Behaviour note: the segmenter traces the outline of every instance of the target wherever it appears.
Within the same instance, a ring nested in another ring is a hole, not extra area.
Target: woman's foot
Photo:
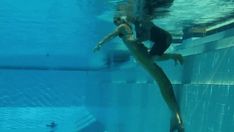
[[[178,114],[174,115],[173,115],[171,119],[170,126],[170,132],[184,132],[184,128],[181,118]]]
[[[180,63],[182,65],[184,62],[183,56],[180,54],[173,54],[172,60],[173,59],[175,63],[176,64]]]

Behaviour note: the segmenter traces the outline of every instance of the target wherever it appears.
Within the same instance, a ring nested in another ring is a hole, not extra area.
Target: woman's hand
[[[102,47],[100,43],[99,42],[93,50],[93,52],[95,52],[99,51],[101,47]]]

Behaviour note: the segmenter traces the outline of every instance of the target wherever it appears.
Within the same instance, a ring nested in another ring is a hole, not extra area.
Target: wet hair
[[[116,25],[117,21],[119,21],[123,24],[126,24],[131,27],[127,21],[126,17],[124,16],[123,16],[119,17],[121,16],[117,16],[113,18],[113,23],[115,23]]]
[[[114,16],[113,21],[116,25],[117,21],[119,21],[123,24],[126,24],[132,31],[132,29],[131,25],[127,22],[126,18],[122,17],[121,17],[117,16],[119,17],[115,17]],[[119,33],[119,37],[122,38],[124,35],[125,34]]]
[[[122,17],[114,17],[113,19],[113,23],[115,23],[116,25],[117,21],[119,21],[123,22],[124,21],[120,18]]]

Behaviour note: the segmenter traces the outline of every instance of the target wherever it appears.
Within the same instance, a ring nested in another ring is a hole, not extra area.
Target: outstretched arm
[[[105,43],[111,40],[116,37],[119,33],[119,28],[116,29],[116,30],[106,36],[100,41],[99,41],[94,49],[94,52],[99,51],[97,50],[101,50],[100,49],[104,43]]]

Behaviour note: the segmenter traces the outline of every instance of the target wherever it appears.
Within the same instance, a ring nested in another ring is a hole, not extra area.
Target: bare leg
[[[172,115],[170,123],[170,132],[178,131],[179,132],[184,132],[184,129],[182,120],[180,114],[179,107],[175,99],[175,96],[173,90],[172,85],[170,81],[162,70],[163,69],[158,69],[161,68],[156,65],[158,64],[154,64],[159,68],[155,68],[160,71],[160,76],[163,78],[165,78],[164,83],[168,83],[166,84],[169,86],[163,85],[165,87],[160,87],[161,93],[167,95],[163,95],[164,98],[172,111]],[[176,65],[179,61],[180,64],[183,64],[183,58],[181,54],[164,54],[160,56],[155,56],[154,60],[155,59],[157,61],[163,61],[171,59],[173,59],[175,62]],[[168,103],[167,101],[171,102],[175,102],[172,104]],[[167,89],[167,93],[163,93],[166,92],[163,90]],[[171,97],[167,96],[170,95],[171,95]],[[162,79],[161,81],[163,81]]]
[[[178,132],[183,132],[183,124],[180,113],[179,106],[177,103],[173,89],[173,87],[170,81],[167,76],[164,72],[153,60],[150,56],[147,51],[147,47],[146,49],[143,44],[135,44],[136,47],[130,47],[132,46],[127,47],[129,48],[136,59],[144,68],[153,78],[157,83],[160,89],[162,96],[167,104],[167,105],[171,111],[172,114],[171,127],[172,132],[176,130],[178,130]],[[178,55],[172,54],[166,54],[161,57],[161,60],[174,59],[174,60],[180,57],[177,57],[182,55],[176,54]]]
[[[173,89],[172,85],[170,81],[166,75],[160,67],[156,64],[155,63],[153,67],[150,67],[153,69],[147,69],[148,71],[153,77],[158,84],[162,95],[165,101],[170,109],[172,113],[171,123],[171,127],[170,131],[172,132],[176,130],[178,130],[178,132],[184,132],[183,124],[180,113],[179,107],[176,100]]]

